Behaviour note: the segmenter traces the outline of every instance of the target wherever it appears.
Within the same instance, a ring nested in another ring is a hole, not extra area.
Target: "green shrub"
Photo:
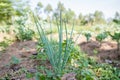
[[[16,34],[16,39],[19,41],[32,40],[32,39],[34,35],[34,31],[28,28],[21,26],[19,27],[18,28],[18,32]]]
[[[84,35],[85,35],[87,42],[89,41],[91,36],[93,36],[89,33],[85,33]]]
[[[119,80],[120,78],[120,69],[115,67],[113,67],[107,64],[95,64],[97,65],[93,67],[93,69],[95,73],[99,80]]]
[[[120,32],[114,32],[113,36],[109,31],[109,34],[112,38],[113,41],[114,39],[117,43],[117,49],[119,52],[120,40]]]
[[[16,30],[15,28],[16,38],[18,41],[32,40],[32,38],[35,32],[31,29],[28,27],[26,27],[27,24],[26,23],[27,19],[23,17],[21,18],[20,18],[17,20],[16,21],[18,27],[17,28]]]
[[[108,34],[107,32],[103,32],[101,33],[96,36],[96,40],[100,42],[100,46],[101,46],[101,42],[106,38],[107,38]]]

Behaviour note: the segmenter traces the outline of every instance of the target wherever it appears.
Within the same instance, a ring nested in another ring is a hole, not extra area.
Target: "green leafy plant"
[[[21,26],[22,27],[18,27],[18,31],[16,35],[17,40],[19,41],[32,40],[33,34],[34,36],[34,31],[28,28]]]
[[[26,72],[26,78],[29,79],[34,77],[34,74],[30,73],[31,72]]]
[[[34,35],[35,34],[33,30],[28,27],[24,26],[26,25],[27,18],[21,18],[17,20],[16,19],[17,26],[18,24],[17,30],[15,30],[16,34],[16,39],[19,41],[32,40],[32,38]]]
[[[111,66],[107,64],[96,64],[94,67],[94,71],[99,80],[119,80],[120,78],[120,72],[119,68],[116,68]]]
[[[44,45],[43,46],[50,62],[53,68],[53,71],[55,76],[59,76],[63,74],[62,73],[65,67],[67,62],[70,55],[71,50],[68,48],[73,45],[70,44],[73,42],[71,42],[73,30],[73,28],[72,28],[70,36],[70,38],[68,38],[67,29],[65,25],[66,37],[66,42],[64,43],[65,45],[64,49],[63,46],[63,27],[62,23],[63,25],[62,19],[62,15],[61,15],[62,13],[60,12],[60,20],[59,24],[61,24],[57,26],[58,28],[58,34],[59,38],[58,38],[59,40],[57,44],[58,44],[58,47],[55,51],[54,44],[52,44],[50,40],[53,40],[51,39],[49,40],[46,35],[38,19],[34,16],[35,23],[37,27],[39,34],[41,40]],[[64,51],[62,50],[65,49]]]
[[[17,57],[13,56],[12,55],[11,62],[9,63],[14,64],[19,64],[20,62],[20,61]]]
[[[109,31],[109,34],[112,38],[114,40],[117,42],[117,49],[119,52],[120,42],[120,32],[116,32],[112,35]]]
[[[79,66],[75,68],[75,71],[77,75],[76,74],[76,79],[79,80],[119,80],[120,76],[120,72],[119,68],[113,67],[111,65],[103,63],[101,64],[97,62],[91,58],[90,58],[85,55],[81,54],[81,56],[79,56],[79,60],[78,58],[76,62],[78,65]]]
[[[96,40],[100,42],[100,47],[102,42],[106,37],[107,39],[108,33],[107,32],[102,32],[104,33],[101,33],[96,36]]]
[[[87,42],[89,41],[91,36],[93,36],[89,33],[85,33],[84,35],[85,35]]]

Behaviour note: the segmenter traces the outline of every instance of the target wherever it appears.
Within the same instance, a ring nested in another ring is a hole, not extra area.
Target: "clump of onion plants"
[[[57,19],[58,26],[57,24],[58,32],[58,40],[57,44],[58,48],[57,49],[53,47],[56,46],[50,42],[54,39],[48,39],[47,35],[45,34],[45,30],[43,30],[43,27],[42,27],[40,22],[38,18],[34,16],[35,23],[40,37],[40,39],[44,45],[43,44],[43,48],[45,49],[45,52],[47,55],[51,65],[52,65],[54,76],[61,76],[65,68],[67,62],[70,55],[71,51],[70,47],[73,46],[72,41],[73,27],[72,29],[69,37],[66,26],[65,24],[65,27],[62,27],[64,26],[62,25],[67,23],[62,21],[64,21],[62,18],[62,13],[60,10],[60,17],[58,21]],[[67,39],[63,40],[63,29],[65,29],[65,32],[66,38]],[[65,40],[65,45],[64,43]]]

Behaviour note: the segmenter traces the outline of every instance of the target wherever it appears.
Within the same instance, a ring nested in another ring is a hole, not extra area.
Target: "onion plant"
[[[70,55],[71,50],[70,47],[74,45],[70,43],[72,43],[72,37],[74,24],[71,31],[70,36],[68,36],[67,28],[66,26],[66,22],[62,22],[64,21],[62,18],[62,13],[60,10],[60,18],[61,19],[57,20],[58,26],[57,24],[58,32],[58,37],[59,35],[58,40],[58,41],[57,45],[58,43],[58,47],[57,51],[54,47],[54,46],[55,45],[50,42],[54,39],[48,39],[47,34],[46,36],[44,29],[43,31],[43,27],[42,27],[40,22],[37,17],[36,18],[34,14],[34,18],[35,22],[39,35],[41,40],[44,45],[43,46],[50,62],[52,66],[54,73],[55,76],[61,75],[62,74],[64,69],[65,69],[66,64]],[[65,28],[66,39],[67,40],[63,40],[63,29]],[[63,24],[65,24],[65,27],[64,26],[63,28]],[[64,47],[63,45],[64,43]]]

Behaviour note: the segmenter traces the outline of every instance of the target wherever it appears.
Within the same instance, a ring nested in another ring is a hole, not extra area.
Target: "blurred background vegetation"
[[[35,6],[34,10],[31,9],[30,2],[29,0],[0,0],[0,23],[13,24],[16,18],[22,16],[29,15],[29,19],[32,19],[32,15],[31,17],[28,13],[30,13],[37,12],[37,16],[41,19],[46,21],[47,22],[51,22],[49,21],[56,22],[56,16],[58,20],[59,18],[59,11],[61,10],[63,13],[63,18],[68,24],[72,24],[74,19],[75,24],[78,26],[83,26],[85,25],[90,26],[98,24],[108,24],[114,22],[112,21],[119,23],[120,23],[120,13],[118,12],[115,13],[114,18],[105,19],[105,17],[102,11],[100,11],[96,10],[95,12],[84,15],[81,12],[79,15],[75,15],[77,14],[72,10],[70,9],[66,9],[63,3],[59,2],[58,2],[56,10],[55,8],[54,10],[51,4],[49,4],[45,6],[41,3],[43,2],[38,2],[36,8]],[[43,14],[43,13],[47,15],[47,17],[43,18],[44,17],[40,15]]]

